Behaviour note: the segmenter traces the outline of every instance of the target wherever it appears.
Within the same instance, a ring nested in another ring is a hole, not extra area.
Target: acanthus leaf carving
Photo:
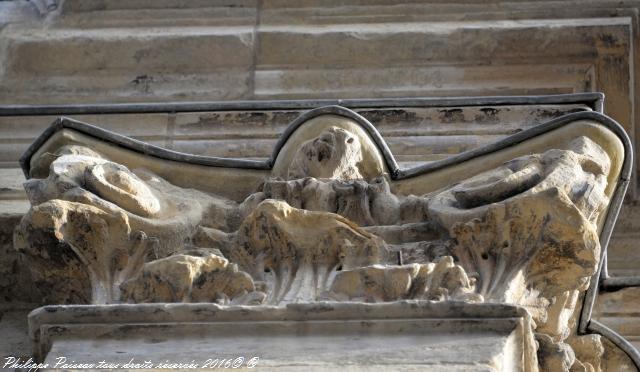
[[[611,162],[606,152],[586,136],[577,138],[565,149],[554,149],[513,159],[498,167],[426,195],[404,195],[396,193],[388,175],[363,177],[363,145],[356,135],[342,128],[328,128],[316,138],[305,141],[297,150],[284,179],[267,176],[259,189],[239,203],[217,195],[178,187],[150,172],[111,162],[91,150],[72,145],[46,158],[50,163],[47,178],[30,180],[26,187],[33,205],[16,234],[17,246],[35,263],[33,270],[41,281],[90,278],[91,288],[81,288],[72,280],[61,296],[50,301],[84,301],[94,303],[137,302],[217,302],[222,304],[271,305],[329,300],[379,302],[415,299],[434,301],[499,302],[521,305],[531,312],[540,345],[541,366],[551,365],[566,370],[579,363],[597,364],[575,358],[571,344],[579,344],[574,333],[577,304],[599,264],[598,222],[609,201],[605,191]],[[66,259],[49,268],[41,259],[64,252]],[[70,296],[73,291],[92,294]]]

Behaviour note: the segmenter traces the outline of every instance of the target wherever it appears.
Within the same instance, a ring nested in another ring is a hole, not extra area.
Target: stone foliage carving
[[[379,302],[413,299],[436,301],[501,302],[524,306],[533,318],[541,370],[600,370],[599,359],[603,349],[598,336],[575,336],[577,304],[597,268],[600,255],[597,227],[602,212],[609,202],[605,192],[611,160],[601,148],[587,137],[576,138],[567,149],[555,149],[514,159],[494,169],[426,195],[397,195],[385,175],[365,180],[358,168],[363,149],[356,136],[341,128],[332,127],[300,145],[284,179],[265,179],[260,189],[240,203],[215,195],[175,186],[143,169],[128,169],[85,147],[67,146],[46,158],[50,161],[48,178],[29,180],[25,186],[33,207],[15,233],[16,247],[25,255],[48,303],[191,302],[217,302],[222,304],[271,305],[325,300]]]

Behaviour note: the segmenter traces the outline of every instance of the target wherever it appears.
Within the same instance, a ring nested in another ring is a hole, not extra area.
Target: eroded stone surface
[[[231,264],[217,252],[210,250],[195,250],[182,253],[145,263],[141,270],[133,277],[120,285],[123,292],[123,299],[136,303],[151,302],[214,302],[224,304],[259,304],[263,302],[265,295],[261,292],[256,292],[252,278],[246,273],[239,271],[236,264]]]
[[[418,299],[435,301],[498,302],[523,306],[530,312],[539,346],[537,355],[542,370],[602,369],[598,356],[603,348],[599,338],[583,339],[574,335],[580,299],[599,263],[598,223],[608,203],[607,190],[611,161],[606,151],[588,137],[578,137],[564,149],[554,149],[513,159],[500,166],[425,195],[396,195],[386,173],[373,177],[363,158],[378,149],[366,148],[359,137],[343,128],[331,127],[300,144],[287,171],[287,179],[269,178],[242,202],[173,185],[145,169],[131,170],[83,147],[66,147],[35,161],[37,173],[43,178],[29,180],[25,186],[33,206],[15,234],[16,247],[33,263],[32,270],[37,282],[64,284],[46,300],[57,303],[182,302],[217,302],[222,304],[277,305],[324,300],[379,302]],[[60,257],[53,266],[47,262],[50,256]]]
[[[325,371],[343,368],[355,371],[383,371],[388,369],[443,371],[536,371],[535,352],[528,314],[523,308],[501,304],[472,304],[460,302],[396,301],[374,304],[347,302],[321,302],[280,306],[222,306],[215,304],[147,304],[135,307],[122,305],[104,306],[50,306],[36,310],[30,317],[30,331],[36,342],[38,355],[48,352],[45,361],[55,361],[56,357],[63,355],[80,363],[95,363],[97,356],[109,355],[113,363],[148,360],[199,363],[199,367],[211,357],[236,359],[240,353],[244,358],[258,357],[257,369],[271,371]],[[100,331],[100,339],[96,340],[95,333]]]

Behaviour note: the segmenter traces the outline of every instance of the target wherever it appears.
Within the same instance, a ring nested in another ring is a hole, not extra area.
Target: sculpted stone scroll
[[[82,143],[69,143],[31,161],[32,169],[49,168],[44,178],[31,178],[25,185],[32,207],[15,233],[15,245],[24,255],[46,303],[84,303],[213,302],[225,305],[259,306],[324,301],[388,302],[406,300],[515,303],[529,311],[538,346],[537,359],[541,370],[604,370],[600,358],[584,350],[604,350],[599,335],[578,336],[577,323],[584,295],[599,267],[601,256],[599,233],[620,164],[619,155],[587,135],[576,135],[557,147],[541,146],[537,152],[528,151],[471,174],[458,174],[456,181],[423,193],[406,193],[390,171],[372,172],[371,159],[382,159],[366,132],[352,124],[339,126],[328,120],[315,137],[298,139],[298,146],[277,158],[279,174],[265,174],[255,191],[238,201],[217,193],[176,186],[151,170],[112,161],[109,155]],[[423,184],[432,182],[426,173]]]

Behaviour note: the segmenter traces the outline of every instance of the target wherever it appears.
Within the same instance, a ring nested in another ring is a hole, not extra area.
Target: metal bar
[[[583,334],[587,332],[587,328],[592,317],[593,307],[595,304],[595,300],[598,293],[599,285],[602,279],[602,270],[605,260],[607,248],[620,210],[622,205],[627,188],[629,183],[629,179],[623,179],[621,175],[621,180],[619,180],[609,205],[603,227],[600,233],[600,244],[601,248],[600,261],[596,272],[591,278],[589,287],[586,292],[584,298],[578,326],[578,332]],[[627,159],[630,159],[632,154],[625,154],[625,164],[623,164],[623,171],[626,167]],[[629,165],[629,173],[631,167]]]
[[[595,101],[594,110],[596,111],[604,114],[604,103],[605,95],[602,93],[597,93],[601,96]]]
[[[614,291],[629,287],[640,287],[640,276],[622,276],[618,277],[608,277],[602,280],[601,285],[601,289],[604,291]]]
[[[332,115],[336,115],[348,118],[358,123],[371,137],[383,156],[392,178],[397,180],[399,172],[399,167],[391,151],[379,131],[367,119],[347,108],[339,106],[325,106],[308,111],[302,114],[287,126],[275,146],[269,162],[271,167],[274,165],[280,151],[290,137],[299,127],[312,118],[327,114]]]
[[[167,149],[144,142],[107,130],[92,125],[68,118],[63,117],[58,119],[49,127],[32,143],[19,160],[21,166],[26,178],[30,179],[30,161],[33,154],[56,132],[66,128],[75,130],[82,133],[133,151],[158,158],[172,161],[216,167],[222,167],[267,170],[271,169],[271,164],[269,160],[265,161],[244,159],[212,157],[188,154]]]
[[[228,101],[196,102],[119,103],[99,104],[65,105],[10,105],[0,106],[0,116],[35,116],[68,115],[109,114],[131,114],[179,112],[234,111],[284,109],[299,110],[334,105],[350,108],[412,107],[486,106],[549,104],[585,104],[595,111],[601,112],[604,94],[597,93],[583,93],[536,96],[500,96],[444,98],[436,97],[403,98],[387,99],[334,99],[312,100]]]
[[[591,320],[588,327],[588,330],[601,335],[609,339],[613,343],[625,352],[631,359],[638,369],[640,369],[640,352],[631,344],[619,334],[603,324],[595,320]]]
[[[130,138],[92,125],[68,118],[60,118],[39,136],[25,152],[19,160],[27,179],[29,176],[31,156],[57,131],[66,128],[72,129],[129,149],[141,153],[164,159],[202,165],[221,167],[236,167],[248,169],[271,169],[282,147],[297,128],[305,121],[317,116],[327,114],[342,116],[354,120],[370,135],[384,158],[391,175],[392,179],[400,180],[428,173],[497,151],[513,146],[526,140],[560,127],[571,121],[582,120],[593,120],[607,127],[620,136],[624,135],[627,139],[622,141],[625,145],[625,151],[632,151],[630,143],[623,129],[614,121],[606,116],[593,111],[586,111],[569,114],[515,134],[495,143],[475,149],[444,159],[406,169],[399,169],[397,162],[380,133],[368,120],[350,109],[338,106],[328,106],[314,109],[304,113],[288,125],[276,144],[270,159],[263,161],[193,155],[170,150]],[[620,177],[626,180],[630,179],[631,167],[626,161],[632,157],[632,153],[628,152],[625,157],[625,162]]]
[[[570,122],[578,120],[593,120],[603,125],[618,135],[623,143],[625,150],[625,158],[620,177],[624,180],[630,180],[632,169],[632,160],[633,154],[630,140],[622,127],[612,119],[602,114],[596,112],[586,111],[568,114],[507,137],[501,140],[491,144],[464,152],[444,159],[406,169],[401,170],[398,179],[410,178],[414,176],[428,173],[457,164],[497,151],[516,145],[526,140],[558,128]]]

